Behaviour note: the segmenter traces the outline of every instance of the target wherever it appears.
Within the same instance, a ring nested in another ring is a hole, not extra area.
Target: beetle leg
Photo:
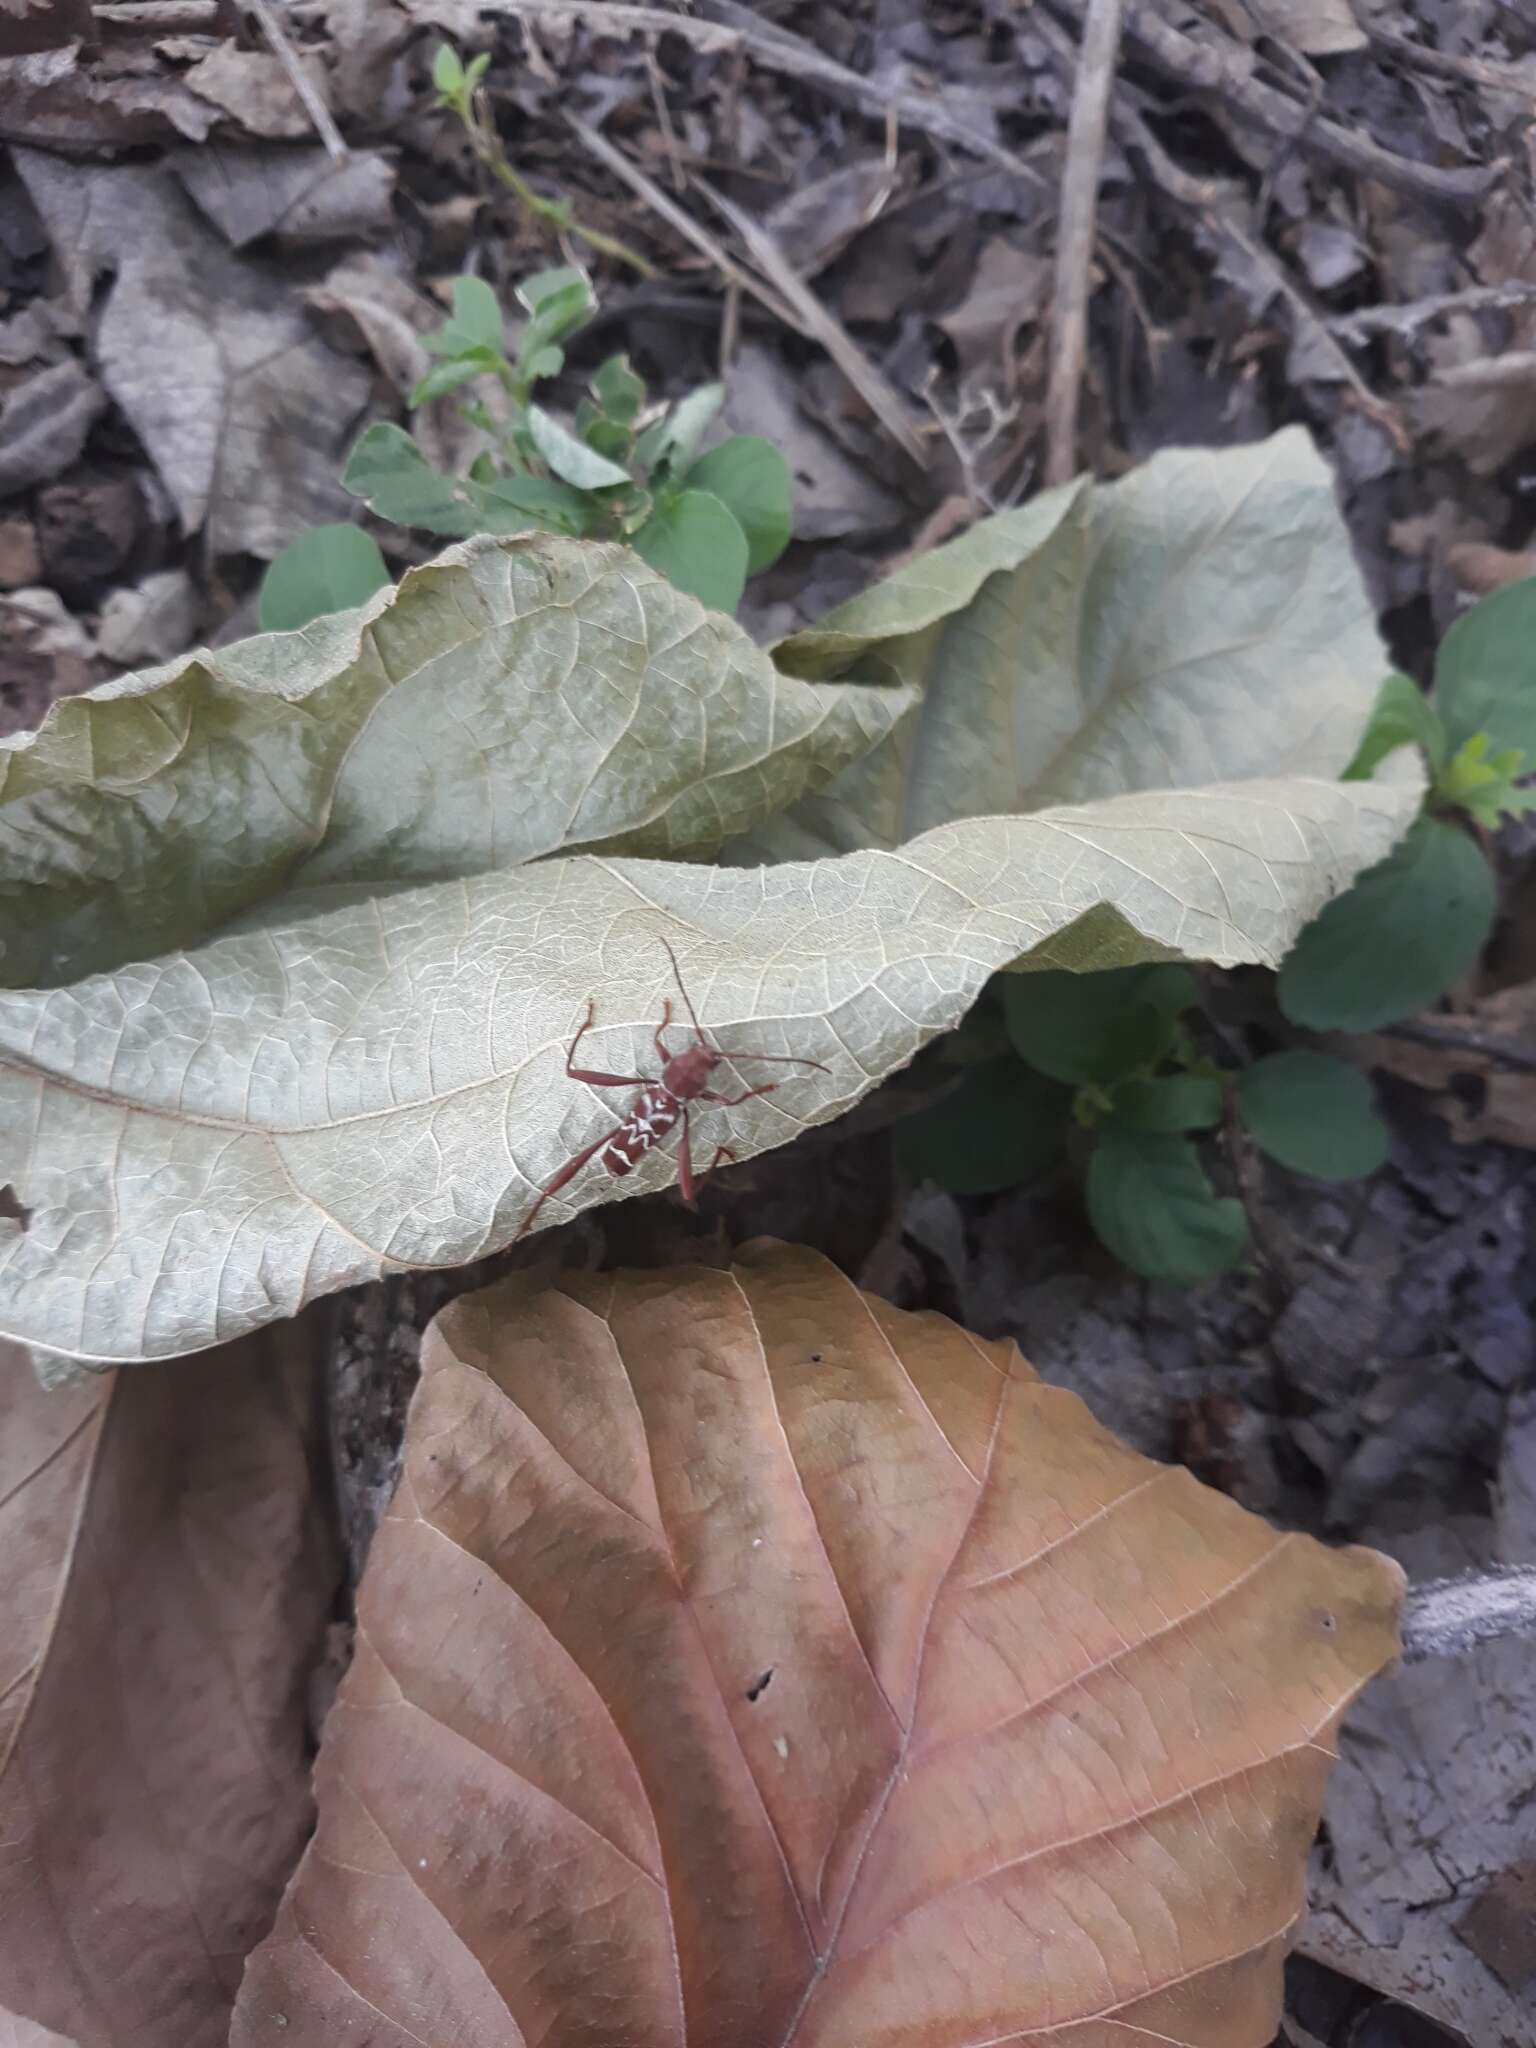
[[[595,1014],[595,1005],[589,1000],[586,1019],[573,1040],[567,1054],[565,1070],[568,1077],[593,1086],[650,1086],[649,1076],[619,1075],[593,1070],[578,1068],[572,1064],[581,1039],[592,1026]]]
[[[749,1090],[735,1097],[727,1097],[711,1091],[704,1092],[696,1099],[718,1106],[736,1106],[747,1101],[774,1091],[780,1084],[770,1083]]]
[[[545,1185],[515,1234],[514,1243],[527,1234],[544,1203],[571,1182],[598,1152],[602,1150],[626,1125],[620,1124],[602,1135],[567,1161]]]

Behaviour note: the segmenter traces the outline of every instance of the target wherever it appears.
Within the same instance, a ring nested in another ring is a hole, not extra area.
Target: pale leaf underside
[[[989,974],[1028,956],[1038,965],[1168,956],[1275,964],[1316,909],[1399,836],[1418,798],[1412,789],[1301,780],[1132,795],[1087,806],[942,826],[896,851],[746,870],[576,856],[250,927],[199,947],[53,990],[0,992],[0,1175],[28,1215],[0,1221],[0,1329],[45,1349],[106,1363],[196,1350],[297,1310],[307,1300],[398,1266],[457,1265],[507,1242],[560,1164],[620,1120],[630,1097],[595,1092],[564,1076],[565,1051],[593,996],[599,1014],[582,1056],[615,1073],[656,1071],[651,1035],[675,989],[662,939],[671,942],[704,1025],[722,1044],[822,1061],[827,1073],[777,1071],[778,1091],[735,1111],[706,1111],[700,1133],[746,1157],[838,1114],[965,1014]],[[548,1223],[621,1190],[595,1163],[542,1212]],[[660,1186],[676,1172],[671,1152],[655,1151],[623,1190]]]

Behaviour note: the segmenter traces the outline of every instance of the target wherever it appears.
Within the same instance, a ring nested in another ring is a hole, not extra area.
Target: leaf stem
[[[548,199],[538,193],[514,167],[504,149],[493,121],[488,117],[484,95],[478,89],[471,95],[457,95],[445,101],[459,117],[478,160],[514,197],[530,219],[575,236],[594,250],[630,267],[648,279],[658,276],[655,266],[623,242],[581,222],[568,198]]]

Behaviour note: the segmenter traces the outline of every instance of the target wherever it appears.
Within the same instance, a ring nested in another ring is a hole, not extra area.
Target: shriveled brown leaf
[[[1343,1706],[1393,1651],[1400,1574],[1379,1556],[1280,1535],[1183,1471],[1151,1464],[1098,1427],[1074,1396],[1040,1383],[1012,1348],[865,1297],[818,1255],[758,1240],[731,1270],[517,1278],[452,1305],[429,1331],[399,1493],[376,1540],[360,1600],[358,1655],[331,1716],[318,1770],[319,1831],[241,1988],[231,2048],[306,2048],[690,2043],[692,2048],[960,2047],[1125,2048],[1134,2041],[1259,2048],[1277,2024],[1281,1958],[1302,1903],[1302,1875]]]
[[[112,53],[96,54],[78,41],[50,48],[0,57],[0,141],[68,153],[90,153],[145,144],[204,140],[220,118],[217,110],[189,90],[169,67],[147,69],[136,51],[121,61]]]
[[[320,1442],[314,1330],[290,1324],[197,1360],[44,1392],[17,1346],[0,1347],[0,1844],[0,2012],[16,2016],[18,2043],[52,2042],[51,2028],[82,2048],[220,2048],[245,1955],[264,1932],[309,1825],[304,1680],[322,1636],[339,1569],[333,1531],[310,1481]]]

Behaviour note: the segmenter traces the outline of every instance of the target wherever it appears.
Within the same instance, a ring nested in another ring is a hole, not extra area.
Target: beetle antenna
[[[668,955],[676,982],[692,1023],[696,1036],[700,1041],[704,1041],[705,1036],[690,996],[682,977],[678,963],[672,946],[664,935],[660,940]]]
[[[831,1069],[820,1062],[801,1056],[770,1055],[745,1049],[737,1050],[717,1048],[727,1060],[749,1059],[774,1063],[802,1064],[829,1073]]]

